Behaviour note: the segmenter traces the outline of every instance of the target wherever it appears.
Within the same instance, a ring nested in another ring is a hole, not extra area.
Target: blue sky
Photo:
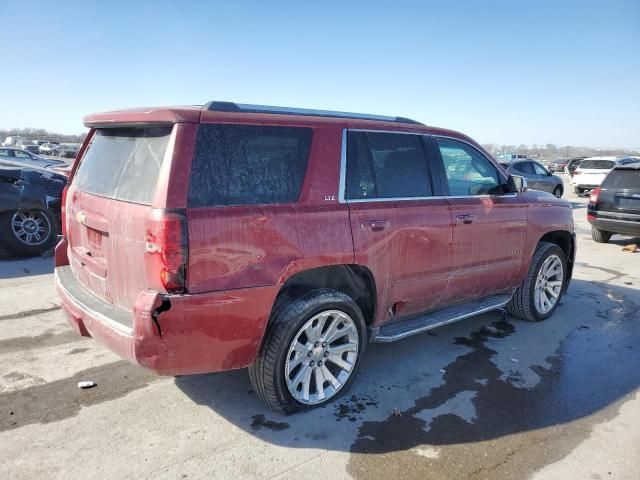
[[[185,104],[201,104],[211,99],[407,116],[428,124],[461,130],[483,143],[583,145],[598,147],[640,147],[640,0],[582,1],[319,2],[91,1],[40,2],[25,0],[0,0],[1,31],[0,128],[33,127],[68,133],[83,132],[82,118],[86,113],[135,106]]]

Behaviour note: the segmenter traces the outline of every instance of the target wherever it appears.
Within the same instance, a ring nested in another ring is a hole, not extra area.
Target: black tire
[[[584,189],[576,187],[575,186],[574,191],[577,195],[582,195],[584,193]]]
[[[600,243],[607,243],[610,239],[613,233],[611,232],[604,231],[596,228],[597,227],[592,226],[591,231],[592,238],[595,242]]]
[[[254,363],[248,369],[251,382],[256,393],[271,409],[289,414],[305,409],[318,407],[332,401],[348,390],[357,375],[366,347],[366,327],[362,312],[352,298],[341,292],[330,289],[316,289],[294,298],[285,298],[274,305],[269,325],[263,343]],[[316,314],[329,309],[339,310],[349,315],[354,322],[358,333],[358,354],[351,374],[342,387],[331,397],[321,403],[307,405],[296,400],[288,390],[285,375],[285,363],[290,344],[304,324]]]
[[[561,198],[563,194],[563,190],[562,187],[558,186],[553,190],[553,195],[557,198]]]
[[[20,237],[16,235],[12,227],[12,221],[14,214],[21,212],[12,211],[0,213],[0,240],[2,244],[10,253],[23,256],[33,256],[42,254],[51,248],[56,241],[58,229],[56,220],[53,214],[47,210],[29,210],[23,212],[35,212],[48,222],[46,235],[42,234],[45,238],[40,242],[36,244],[29,244],[24,242]]]
[[[540,242],[537,247],[530,264],[527,276],[522,284],[516,291],[507,306],[508,312],[517,317],[528,321],[535,322],[544,320],[551,316],[560,303],[565,289],[567,276],[567,265],[566,256],[563,250],[556,244],[545,242]],[[559,296],[554,306],[547,312],[543,314],[536,309],[534,297],[536,281],[539,271],[546,258],[554,254],[559,256],[563,269],[562,285]]]

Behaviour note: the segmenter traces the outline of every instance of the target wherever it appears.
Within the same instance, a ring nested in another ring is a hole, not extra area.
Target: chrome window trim
[[[346,199],[346,181],[347,147],[347,136],[349,131],[355,132],[405,134],[449,139],[461,142],[470,146],[494,166],[499,174],[506,180],[508,179],[495,164],[475,146],[469,142],[458,138],[442,135],[437,135],[421,132],[410,132],[385,129],[357,129],[343,128],[342,133],[342,140],[339,179],[339,186],[338,199],[340,204],[359,203],[370,203],[385,202],[408,201],[440,200],[447,199],[485,198],[500,197],[516,197],[518,193],[514,193],[499,195],[471,195],[415,197],[369,198],[371,199]]]

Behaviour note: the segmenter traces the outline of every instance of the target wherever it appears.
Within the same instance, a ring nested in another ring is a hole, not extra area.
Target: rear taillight
[[[185,293],[186,264],[187,260],[187,242],[186,217],[183,210],[171,210],[153,209],[147,223],[145,243],[145,250],[147,273],[151,286],[158,286],[170,293]]]
[[[64,238],[67,238],[67,234],[68,230],[66,221],[67,217],[66,207],[67,201],[67,196],[69,185],[67,184],[64,188],[62,193],[61,204],[61,233]]]
[[[597,203],[600,191],[600,188],[598,187],[591,190],[589,198],[589,202],[595,204]]]

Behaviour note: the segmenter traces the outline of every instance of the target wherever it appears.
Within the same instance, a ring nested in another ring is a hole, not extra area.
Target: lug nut
[[[318,362],[318,366],[322,366],[323,363],[322,360],[319,360]]]
[[[310,350],[307,354],[308,357],[312,357],[313,355],[313,354]]]
[[[315,366],[315,362],[314,361],[310,361],[309,364],[310,367],[314,367]]]
[[[320,344],[320,342],[315,342],[314,344],[314,348],[315,346],[317,348]]]
[[[327,342],[323,342],[322,345],[323,349],[324,348],[327,346]]]
[[[327,351],[324,352],[324,357],[328,357],[329,356],[329,352]]]

